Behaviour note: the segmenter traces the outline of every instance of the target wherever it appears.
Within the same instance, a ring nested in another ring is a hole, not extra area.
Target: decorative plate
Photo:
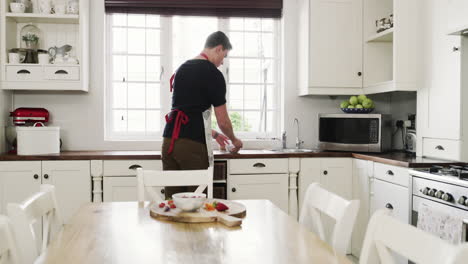
[[[373,108],[341,108],[342,111],[346,113],[360,113],[364,114],[372,112],[375,109]]]

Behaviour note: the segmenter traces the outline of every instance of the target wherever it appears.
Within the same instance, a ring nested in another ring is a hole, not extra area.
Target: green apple
[[[359,104],[362,104],[365,99],[367,99],[366,95],[362,94],[358,96],[358,100]]]
[[[351,96],[349,100],[349,103],[354,106],[355,105],[359,104],[358,103],[358,99],[357,96]]]
[[[360,104],[358,104],[354,107],[357,108],[362,108],[364,107]]]
[[[345,100],[346,101],[342,101],[340,105],[340,108],[347,108],[349,106],[349,102]]]
[[[355,108],[354,105],[350,105],[346,108]]]
[[[373,101],[372,100],[367,98],[368,99],[366,99],[362,102],[362,106],[365,108],[372,108]]]

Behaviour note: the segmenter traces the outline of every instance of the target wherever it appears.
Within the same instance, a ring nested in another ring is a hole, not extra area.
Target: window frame
[[[171,110],[171,101],[172,93],[170,93],[169,80],[173,73],[171,72],[173,67],[172,48],[172,16],[160,16],[160,60],[161,64],[160,89],[160,117],[161,123],[159,132],[119,132],[113,131],[113,91],[112,66],[114,53],[112,49],[112,43],[113,39],[112,30],[112,13],[105,15],[105,26],[106,30],[105,43],[106,50],[105,55],[105,85],[104,98],[105,122],[104,141],[161,141],[163,132],[165,120],[164,115]],[[274,74],[275,78],[273,83],[275,96],[273,102],[274,105],[273,110],[267,110],[267,114],[274,113],[275,120],[272,125],[272,131],[268,132],[254,131],[256,132],[235,131],[236,136],[244,140],[266,139],[270,139],[279,137],[281,128],[280,115],[282,110],[281,99],[282,82],[281,67],[282,63],[281,52],[281,25],[280,20],[275,19],[273,24],[274,26],[272,34],[275,38],[273,59],[275,62]],[[226,80],[227,90],[226,96],[228,111],[233,110],[229,106],[230,93],[228,72],[230,55],[228,55],[223,66],[219,68]],[[217,17],[218,23],[218,30],[225,32],[229,32],[229,18]],[[231,57],[234,58],[250,58],[248,57]],[[132,55],[127,52],[122,55]],[[263,81],[261,83],[253,85],[263,85]],[[260,113],[261,110],[252,110]],[[245,111],[245,108],[237,111]],[[248,84],[244,82],[243,85]]]

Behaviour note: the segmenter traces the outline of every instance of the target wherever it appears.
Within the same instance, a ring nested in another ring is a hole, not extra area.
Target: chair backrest
[[[57,206],[57,203],[55,193],[55,187],[51,185],[45,184],[40,186],[40,192],[33,195],[20,204],[12,203],[7,206],[8,214],[11,220],[17,243],[18,241],[20,255],[22,263],[32,263],[41,255],[48,245],[52,234],[59,231],[63,226],[63,221]],[[42,220],[42,240],[38,241],[39,235],[35,233],[33,224]]]
[[[335,194],[324,189],[317,183],[312,183],[307,189],[300,215],[299,222],[318,235],[323,240],[327,242],[338,252],[345,255],[350,241],[353,228],[358,212],[360,204],[358,200],[353,200],[349,201]],[[323,213],[335,220],[335,224],[329,241],[326,239],[323,225],[320,214]]]
[[[11,228],[11,225],[9,220],[6,216],[0,215],[0,264],[18,264],[19,262],[18,258],[18,254]]]
[[[394,264],[396,263],[393,257],[392,251],[416,263],[433,264],[455,264],[468,263],[468,244],[456,245],[451,244],[433,235],[408,224],[403,223],[394,218],[389,215],[387,210],[383,209],[375,212],[369,223],[364,241],[360,259],[360,264],[372,264],[376,263],[389,264]]]
[[[208,156],[209,166],[206,170],[188,170],[166,171],[144,170],[141,168],[137,168],[137,188],[139,202],[145,201],[145,190],[149,195],[151,200],[156,201],[161,201],[165,199],[154,191],[153,187],[185,186],[192,186],[199,185],[195,192],[202,193],[207,188],[208,198],[213,198],[213,178],[214,156],[211,143],[212,142],[211,125],[211,112],[209,108],[201,114],[204,120],[205,136]]]

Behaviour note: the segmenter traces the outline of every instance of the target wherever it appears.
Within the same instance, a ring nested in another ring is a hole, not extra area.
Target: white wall
[[[104,141],[104,35],[104,0],[91,0],[90,5],[90,24],[91,28],[90,45],[91,49],[90,54],[90,88],[88,93],[76,92],[14,92],[14,107],[43,107],[49,110],[51,114],[51,125],[60,126],[62,139],[64,143],[63,150],[160,150],[160,142],[108,142]],[[284,49],[285,53],[283,57],[285,73],[283,77],[284,85],[284,127],[288,136],[288,147],[294,147],[296,130],[293,126],[293,119],[297,117],[300,121],[300,134],[305,143],[305,147],[313,148],[317,147],[317,113],[339,112],[338,105],[345,97],[331,99],[327,96],[298,97],[296,86],[296,45],[296,0],[285,0],[283,14],[284,19],[283,24]],[[402,116],[408,112],[416,113],[415,95],[406,93],[407,94],[387,94],[370,97],[376,99],[377,108],[375,112],[392,113],[396,116]],[[247,143],[246,148],[259,147],[263,145]]]

